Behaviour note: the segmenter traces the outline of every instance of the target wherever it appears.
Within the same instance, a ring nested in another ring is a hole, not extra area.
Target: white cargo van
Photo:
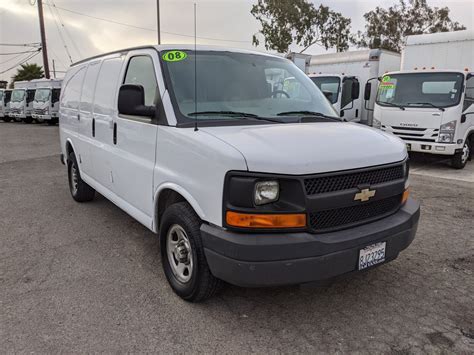
[[[370,50],[361,50],[319,55],[312,55],[306,70],[309,75],[319,88],[326,92],[331,94],[330,100],[342,117],[349,121],[358,122],[372,126],[373,111],[378,82],[378,78],[388,71],[400,70],[400,54],[384,50],[376,49]],[[359,85],[364,86],[364,95],[359,98]]]
[[[2,105],[1,109],[2,119],[6,122],[10,122],[11,118],[9,114],[10,112],[10,104],[12,92],[12,90],[7,89],[3,89],[5,90],[2,90],[2,96],[1,105]]]
[[[59,102],[62,79],[38,79],[31,82],[35,84],[36,89],[33,104],[32,117],[39,122],[45,121],[50,125],[54,125],[58,123],[59,111]]]
[[[163,267],[170,285],[179,296],[190,301],[199,301],[211,296],[223,282],[250,287],[305,283],[365,269],[395,259],[414,239],[419,217],[419,204],[408,197],[408,168],[406,147],[400,139],[375,129],[341,121],[330,104],[309,78],[287,59],[249,51],[203,46],[167,45],[127,49],[91,58],[72,65],[63,82],[60,106],[60,139],[63,163],[67,165],[71,195],[78,202],[91,201],[97,191],[155,233],[159,234]],[[278,71],[281,80],[291,78],[292,93],[270,83]]]
[[[409,36],[402,54],[402,70],[388,73],[383,78],[378,92],[374,116],[374,125],[403,139],[410,151],[432,154],[444,155],[451,158],[452,164],[455,168],[463,168],[470,159],[474,145],[474,31],[460,31],[454,32]]]
[[[22,121],[26,123],[32,123],[33,121],[32,114],[35,91],[34,85],[29,81],[19,81],[14,83],[14,89],[12,93],[9,112],[10,117],[12,117],[17,121]]]

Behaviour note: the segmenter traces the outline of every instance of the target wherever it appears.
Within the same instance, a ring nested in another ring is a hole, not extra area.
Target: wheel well
[[[66,159],[68,159],[68,158],[70,154],[70,153],[74,152],[74,151],[70,142],[68,141],[66,145],[66,151],[67,155]]]
[[[173,204],[181,202],[186,202],[186,200],[182,195],[175,191],[171,189],[165,189],[159,193],[157,208],[157,213],[158,227],[160,226],[161,222],[161,218],[164,212],[167,208]]]

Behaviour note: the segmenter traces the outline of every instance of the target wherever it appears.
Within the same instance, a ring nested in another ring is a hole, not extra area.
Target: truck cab
[[[35,89],[23,88],[15,88],[12,92],[10,107],[10,116],[14,118],[17,121],[23,121],[26,123],[30,123],[33,121],[32,114],[34,97],[35,93]]]
[[[2,118],[5,122],[9,122],[11,121],[10,112],[10,104],[12,92],[12,90],[6,89],[1,91],[3,92],[1,103],[1,107],[0,109],[2,117]]]
[[[361,122],[361,109],[360,88],[359,78],[352,76],[348,76],[341,74],[310,74],[309,77],[324,94],[339,114],[345,121],[356,122]]]
[[[39,122],[46,121],[48,124],[53,125],[58,123],[60,90],[60,87],[37,87],[35,93],[33,104],[32,117]]]
[[[377,95],[374,116],[374,126],[399,137],[405,142],[409,151],[447,156],[451,158],[453,167],[458,168],[463,168],[471,157],[474,140],[474,74],[467,71],[445,70],[412,70],[394,72],[385,74],[381,79]]]

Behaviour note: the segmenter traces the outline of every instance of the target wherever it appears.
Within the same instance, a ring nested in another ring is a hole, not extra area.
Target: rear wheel
[[[6,116],[2,118],[4,120],[2,121],[9,122],[11,121],[11,118]]]
[[[162,262],[165,274],[174,292],[186,301],[195,302],[200,302],[214,295],[222,287],[222,281],[214,277],[210,271],[205,256],[201,240],[200,226],[202,222],[188,203],[184,202],[180,202],[172,205],[164,212],[160,229],[160,239]]]
[[[465,142],[463,147],[461,151],[455,154],[452,159],[452,166],[457,169],[463,169],[466,165],[471,155],[471,150],[470,141],[467,139]]]
[[[31,124],[33,122],[33,118],[31,117],[26,117],[22,119],[24,123]]]
[[[78,202],[85,202],[90,201],[94,198],[95,190],[82,180],[75,155],[75,154],[71,152],[68,159],[68,175],[70,192],[74,200]]]
[[[58,118],[51,118],[51,119],[47,121],[47,124],[51,126],[53,126],[57,124],[58,122]]]

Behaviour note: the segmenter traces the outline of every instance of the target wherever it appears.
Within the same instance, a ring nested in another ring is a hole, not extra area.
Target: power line
[[[4,43],[0,43],[0,46],[7,46],[24,47],[41,47],[41,43],[32,43],[20,44]]]
[[[0,65],[2,65],[6,63],[10,62],[22,56],[24,56],[24,54],[29,53],[35,53],[38,51],[33,51],[29,52],[23,52],[8,59],[0,63]]]
[[[51,3],[54,8],[55,11],[60,23],[66,34],[69,38],[74,48],[79,56],[79,57],[83,57],[83,56],[76,43],[76,41],[74,41],[67,27],[66,27],[59,11],[56,7],[56,5],[54,2],[54,0],[48,0],[48,5],[48,6],[52,6],[49,3]]]
[[[9,68],[5,70],[0,72],[0,74],[3,74],[16,67],[25,63],[29,60],[31,59],[40,53],[40,51],[36,51],[38,52],[34,53],[26,58],[22,61]]]
[[[62,42],[67,55],[68,56],[71,63],[73,63],[73,61],[70,53],[64,38],[58,23],[58,21],[55,16],[52,10],[52,8],[48,0],[47,2],[48,8],[54,21],[56,27],[59,35]]]
[[[71,10],[61,7],[54,5],[56,9],[58,9],[78,15],[90,18],[107,22],[119,25],[137,29],[155,32],[158,31],[155,29],[144,27],[134,25],[113,20],[94,16]],[[227,42],[244,43],[249,43],[249,41],[238,40],[224,39],[197,36],[197,38],[208,40],[217,41]],[[172,35],[185,37],[194,38],[194,35],[189,35],[180,33],[165,31],[160,32]]]
[[[33,53],[37,51],[38,50],[33,50],[29,51],[15,52],[4,53],[0,53],[0,55],[14,55],[18,54]]]

